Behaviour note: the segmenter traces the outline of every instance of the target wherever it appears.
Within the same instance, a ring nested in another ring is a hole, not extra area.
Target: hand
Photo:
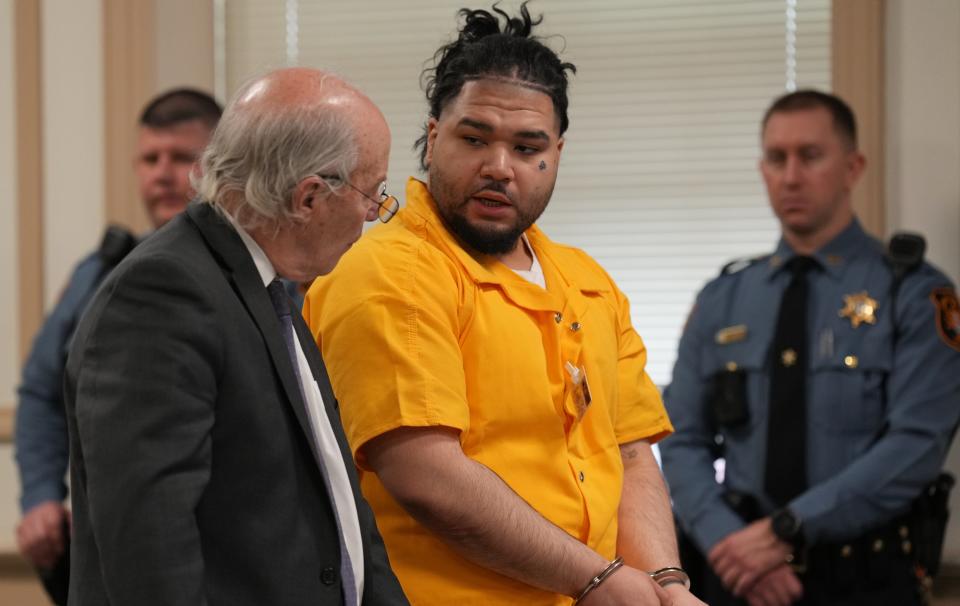
[[[18,548],[21,554],[36,567],[46,569],[52,568],[63,553],[66,543],[66,538],[63,531],[65,521],[69,522],[68,512],[61,503],[52,501],[45,501],[27,511],[17,528],[17,538]]]
[[[578,606],[671,606],[681,603],[672,602],[670,597],[658,584],[653,581],[647,573],[625,565],[615,572],[578,604]]]
[[[664,590],[667,594],[669,599],[664,606],[706,606],[706,604],[693,595],[682,583],[673,583],[666,586]]]
[[[783,564],[792,552],[792,547],[778,538],[772,531],[770,518],[767,517],[757,521],[740,530],[729,535],[715,545],[710,551],[708,558],[710,564],[727,589],[740,598],[765,574],[774,568]]]
[[[782,564],[761,577],[745,595],[749,606],[790,606],[800,599],[803,593],[803,588],[800,581],[789,565]]]

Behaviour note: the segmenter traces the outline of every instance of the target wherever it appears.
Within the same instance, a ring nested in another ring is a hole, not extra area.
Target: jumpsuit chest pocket
[[[882,427],[886,408],[886,381],[892,366],[892,349],[889,343],[870,343],[865,339],[858,347],[847,349],[839,348],[832,356],[814,360],[811,366],[811,373],[808,383],[808,411],[809,423],[818,430],[826,433],[856,436],[870,436],[878,434]]]

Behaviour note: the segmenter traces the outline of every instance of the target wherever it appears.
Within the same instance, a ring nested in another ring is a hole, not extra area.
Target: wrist
[[[648,573],[652,580],[665,589],[673,587],[681,587],[687,591],[690,587],[690,580],[689,576],[682,568],[676,567],[666,567]]]
[[[624,565],[623,557],[618,556],[617,558],[607,564],[607,566],[595,576],[589,580],[585,586],[576,594],[574,601],[574,605],[578,604],[618,570]]]
[[[780,540],[790,546],[793,550],[797,550],[803,547],[803,522],[801,518],[794,513],[791,509],[784,507],[773,512],[770,517],[771,529],[774,535]]]

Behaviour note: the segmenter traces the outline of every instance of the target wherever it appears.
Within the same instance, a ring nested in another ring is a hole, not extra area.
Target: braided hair
[[[543,17],[532,18],[524,1],[520,8],[520,15],[513,18],[494,4],[491,11],[482,10],[460,9],[457,14],[463,21],[456,40],[441,47],[434,55],[435,66],[424,70],[421,79],[429,106],[429,117],[438,119],[446,105],[459,95],[464,84],[469,81],[487,78],[496,78],[512,80],[545,93],[551,98],[559,124],[559,135],[563,134],[568,127],[567,71],[576,73],[573,63],[561,62],[557,54],[530,32],[543,21]],[[428,169],[425,162],[427,133],[424,125],[424,133],[413,146],[419,150],[421,169]]]

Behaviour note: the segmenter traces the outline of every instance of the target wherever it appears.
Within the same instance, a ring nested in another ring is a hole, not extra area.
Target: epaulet
[[[751,257],[744,257],[733,260],[724,265],[720,273],[721,276],[731,275],[739,272],[759,262],[764,261],[771,256],[768,254]]]

